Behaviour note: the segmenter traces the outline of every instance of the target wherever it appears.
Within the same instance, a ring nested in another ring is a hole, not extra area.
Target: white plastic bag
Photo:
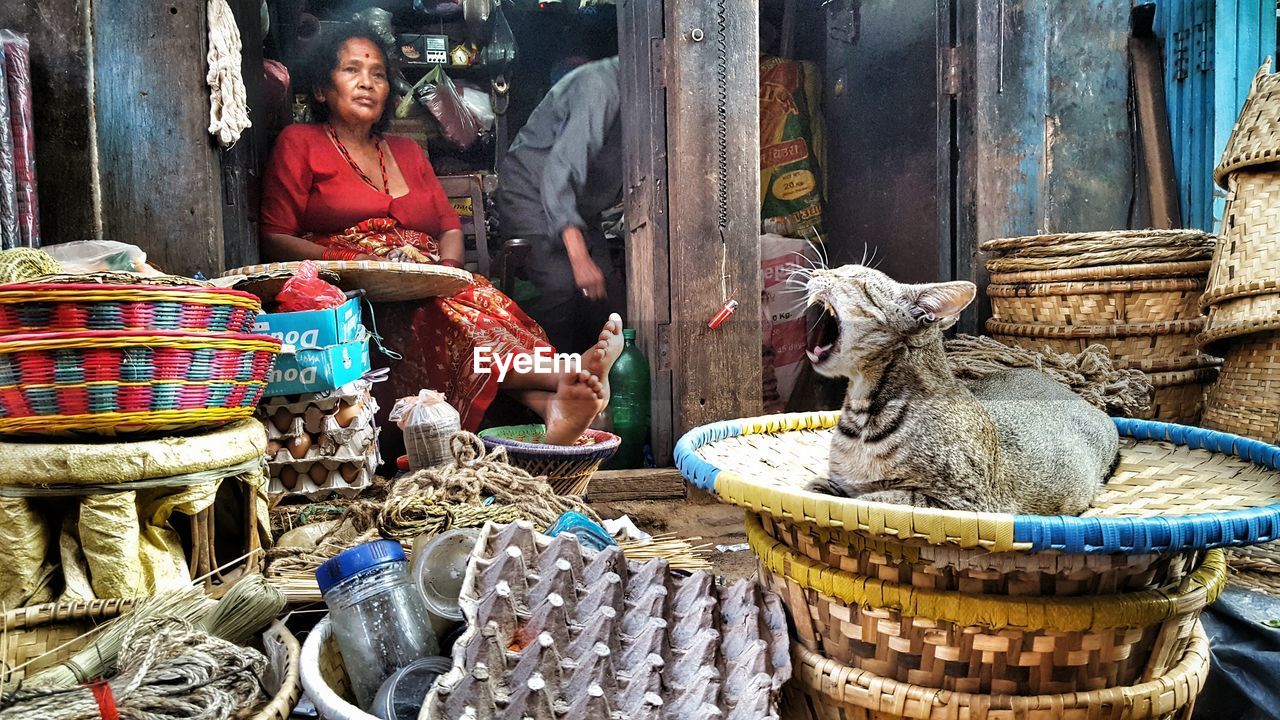
[[[489,91],[472,82],[460,80],[455,81],[455,85],[460,94],[462,103],[472,114],[481,128],[487,132],[493,130],[495,118]]]
[[[87,273],[112,271],[123,272],[133,272],[145,275],[156,275],[161,274],[147,263],[147,255],[142,249],[133,245],[112,241],[92,240],[47,245],[41,248],[60,263],[66,273]]]
[[[398,399],[388,417],[403,430],[409,466],[414,471],[446,464],[452,460],[449,439],[460,430],[460,416],[457,410],[450,405],[444,395],[436,391],[423,389],[415,396]]]

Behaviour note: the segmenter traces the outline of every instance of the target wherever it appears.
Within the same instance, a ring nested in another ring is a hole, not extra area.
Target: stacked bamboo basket
[[[1269,74],[1269,63],[1259,70],[1214,178],[1228,193],[1222,227],[1222,240],[1213,257],[1212,267],[1202,302],[1208,314],[1208,324],[1200,339],[1202,346],[1224,357],[1222,374],[1207,396],[1203,425],[1273,443],[1280,442],[1280,74]]]
[[[676,444],[675,463],[689,482],[747,510],[748,543],[759,559],[761,582],[781,597],[793,623],[794,682],[789,687],[792,716],[821,720],[1089,720],[1188,719],[1209,670],[1207,644],[1197,617],[1223,590],[1229,573],[1223,548],[1265,543],[1280,536],[1280,448],[1214,431],[1135,419],[1116,419],[1122,454],[1105,491],[1083,517],[1047,517],[921,508],[818,495],[804,489],[827,478],[827,453],[839,413],[816,413],[729,420],[693,429]]]
[[[1219,360],[1201,351],[1196,340],[1206,325],[1199,310],[1215,242],[1213,235],[1193,230],[1142,230],[1056,234],[994,239],[981,243],[981,250],[1001,254],[987,263],[991,276],[987,290],[993,315],[986,325],[987,333],[1002,342],[1039,351],[1047,348],[1058,353],[1079,353],[1092,343],[1107,346],[1117,367],[1142,370],[1155,386],[1155,398],[1144,418],[1186,424],[1199,423],[1206,387],[1216,379]]]

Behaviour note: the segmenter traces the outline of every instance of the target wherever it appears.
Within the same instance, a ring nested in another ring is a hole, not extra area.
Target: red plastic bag
[[[346,302],[346,297],[342,290],[319,277],[318,267],[313,261],[307,260],[302,262],[294,276],[288,280],[276,297],[277,312],[288,312],[309,311],[337,307]]]

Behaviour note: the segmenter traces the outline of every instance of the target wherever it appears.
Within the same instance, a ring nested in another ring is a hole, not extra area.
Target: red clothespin
[[[708,323],[709,330],[716,330],[722,324],[735,312],[738,305],[737,301],[730,299],[724,304]]]

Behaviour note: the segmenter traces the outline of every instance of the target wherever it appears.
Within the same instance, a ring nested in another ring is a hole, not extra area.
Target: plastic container
[[[624,349],[609,373],[611,396],[609,406],[613,427],[612,432],[621,438],[621,444],[617,453],[605,467],[609,469],[643,468],[645,460],[645,450],[650,440],[650,369],[646,358],[635,344],[636,331],[632,329],[623,329]]]
[[[452,668],[452,662],[448,657],[434,656],[420,659],[396,672],[383,683],[376,696],[370,709],[371,713],[381,720],[417,720],[426,697],[437,677],[446,673]]]
[[[546,534],[551,537],[567,532],[576,536],[582,546],[595,551],[602,551],[608,546],[617,544],[613,537],[602,527],[582,514],[575,511],[566,511],[555,522],[551,527],[547,529]]]
[[[479,531],[475,529],[453,529],[437,535],[424,542],[419,538],[414,545],[414,561],[412,571],[414,582],[420,590],[427,610],[433,615],[449,621],[458,622],[464,619],[458,600],[470,555],[479,536]]]
[[[394,541],[380,540],[352,548],[325,562],[316,571],[317,581],[329,611],[334,633],[353,692],[360,707],[370,707],[382,683],[398,670],[422,658],[439,654],[438,642],[421,595],[410,577],[403,548]]]

